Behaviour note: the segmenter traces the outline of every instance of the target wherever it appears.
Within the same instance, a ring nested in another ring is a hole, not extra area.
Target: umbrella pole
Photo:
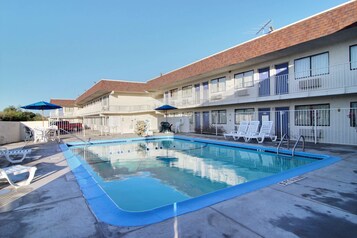
[[[42,108],[42,125],[44,128],[44,110]]]

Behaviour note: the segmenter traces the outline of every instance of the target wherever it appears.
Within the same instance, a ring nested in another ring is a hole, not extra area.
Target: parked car
[[[68,121],[55,121],[50,123],[52,124],[50,125],[56,125],[60,131],[61,129],[63,130],[72,132],[73,131],[81,131],[82,129],[82,123],[71,123]]]

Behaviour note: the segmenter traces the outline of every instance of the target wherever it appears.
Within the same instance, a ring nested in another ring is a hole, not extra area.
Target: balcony
[[[156,107],[157,107],[161,104],[159,103],[155,104],[141,105],[112,105],[103,109],[102,113],[110,112],[111,113],[132,113],[147,112],[154,111]]]
[[[54,110],[56,111],[50,111],[49,115],[51,119],[52,118],[60,118],[58,119],[67,118],[72,118],[76,117],[76,113],[74,111],[66,112],[60,111]]]
[[[353,93],[357,93],[357,70],[350,70],[350,64],[337,65],[329,67],[328,73],[320,75],[311,76],[302,78],[295,78],[294,72],[285,75],[277,76],[272,76],[262,81],[257,80],[258,76],[256,73],[253,86],[244,88],[234,88],[233,80],[227,80],[227,90],[222,92],[212,93],[208,91],[206,92],[205,97],[203,97],[202,86],[199,98],[197,93],[192,97],[178,98],[174,100],[166,100],[168,104],[181,108],[189,108],[203,106],[212,106],[226,104],[247,103],[252,102],[267,101],[318,96],[335,95]]]
[[[102,114],[112,114],[133,113],[137,113],[148,112],[152,111],[161,104],[158,100],[157,103],[142,105],[116,105],[104,106],[96,105],[78,109],[76,115],[81,116],[99,115]]]

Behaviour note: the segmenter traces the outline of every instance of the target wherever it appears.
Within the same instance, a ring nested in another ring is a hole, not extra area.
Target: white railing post
[[[216,131],[216,137],[218,134],[218,130],[217,126],[218,120],[218,112],[216,112],[215,115],[215,123],[216,129],[215,127]]]
[[[314,143],[317,144],[317,110],[314,110]]]
[[[280,125],[281,137],[280,138],[284,137],[283,136],[283,117],[284,111],[280,111]]]
[[[85,119],[83,116],[82,123],[83,137],[85,138],[86,137],[85,130],[84,119]]]

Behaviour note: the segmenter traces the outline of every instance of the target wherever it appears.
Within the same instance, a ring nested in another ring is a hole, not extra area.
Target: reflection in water
[[[76,147],[71,150],[88,163],[90,167],[99,178],[100,182],[104,188],[115,196],[122,197],[116,194],[120,189],[111,185],[120,186],[125,181],[140,178],[140,183],[136,183],[131,192],[140,191],[140,186],[151,186],[157,182],[158,186],[151,189],[158,189],[152,196],[156,201],[158,196],[170,197],[169,193],[179,194],[180,199],[174,198],[166,203],[176,202],[190,197],[194,197],[228,187],[272,175],[277,173],[313,162],[313,159],[290,157],[255,151],[209,144],[169,139],[164,140],[155,140],[144,142],[134,142],[98,145],[94,145],[87,147]],[[170,192],[160,193],[169,187]],[[134,200],[134,195],[124,194]],[[151,184],[147,183],[150,179]]]

